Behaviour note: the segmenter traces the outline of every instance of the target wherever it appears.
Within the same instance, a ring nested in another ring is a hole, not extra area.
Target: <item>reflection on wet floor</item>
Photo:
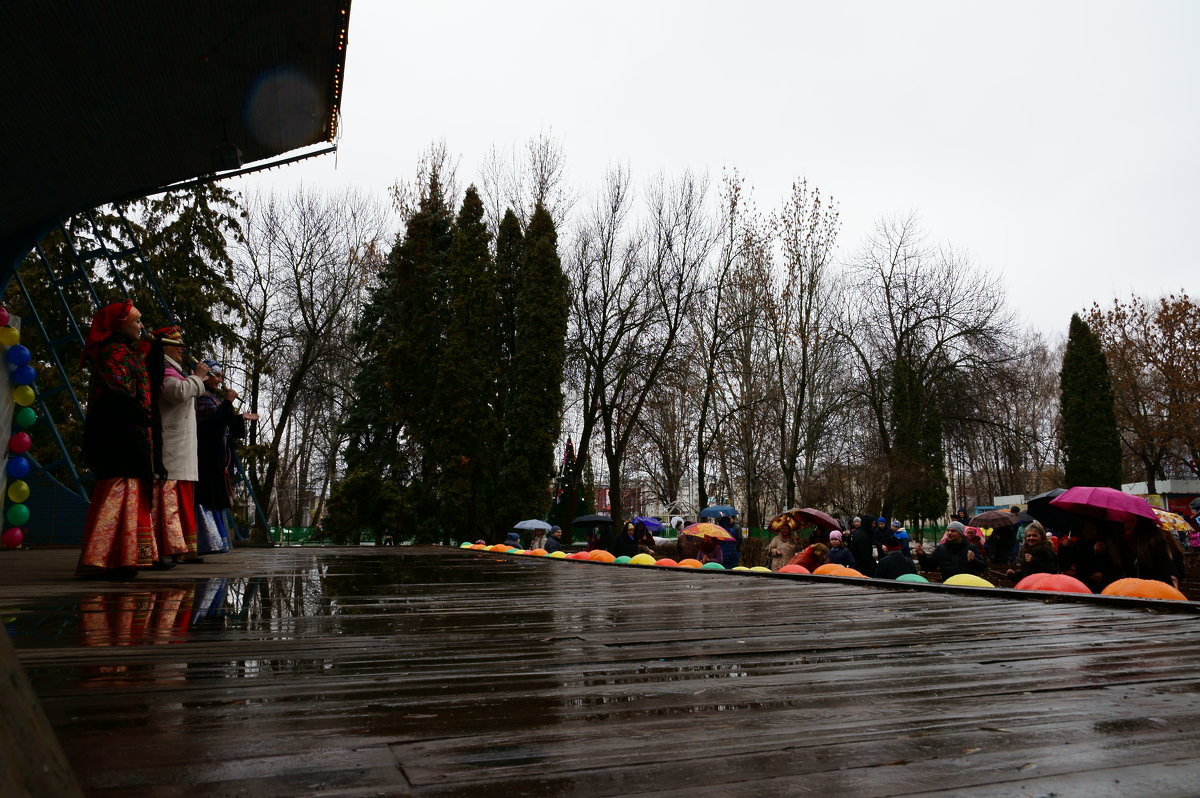
[[[74,764],[85,769],[93,789],[178,784],[196,749],[224,768],[192,767],[185,776],[224,795],[238,792],[221,781],[322,767],[356,787],[369,771],[385,786],[398,777],[414,795],[628,794],[633,784],[675,789],[693,787],[691,764],[663,778],[661,761],[638,759],[651,750],[688,763],[697,733],[721,749],[730,778],[752,781],[776,767],[803,775],[815,758],[769,753],[794,750],[800,737],[828,753],[855,750],[858,780],[826,795],[872,794],[872,778],[902,760],[942,761],[939,778],[984,771],[963,767],[961,756],[991,757],[997,773],[1021,767],[1069,739],[1072,759],[1092,768],[1135,754],[1122,732],[1162,744],[1171,730],[1137,719],[1169,717],[1186,726],[1200,721],[1200,692],[1194,690],[1200,659],[1197,620],[1127,613],[1097,606],[1031,605],[1038,621],[996,633],[995,614],[1014,607],[984,598],[866,590],[850,585],[679,573],[462,553],[356,552],[265,552],[242,576],[153,582],[81,587],[76,599],[6,612],[14,644]],[[97,742],[134,729],[163,756],[149,765],[115,746],[95,758]],[[307,781],[275,785],[276,794],[306,794]]]

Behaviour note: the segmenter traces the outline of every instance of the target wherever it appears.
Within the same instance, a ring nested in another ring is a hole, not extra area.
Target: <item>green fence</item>
[[[315,527],[307,526],[287,526],[283,527],[272,527],[270,532],[272,540],[278,545],[302,545],[310,540],[315,531]]]

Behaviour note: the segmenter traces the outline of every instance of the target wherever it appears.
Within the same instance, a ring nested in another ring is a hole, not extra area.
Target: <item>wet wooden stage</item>
[[[1200,785],[1200,604],[1158,608],[1134,601],[1040,601],[1003,598],[1009,591],[873,588],[851,580],[822,580],[599,565],[444,549],[398,548],[243,550],[120,585],[71,579],[75,550],[0,553],[0,607],[20,659],[86,794],[93,796],[576,796],[631,795],[688,796],[1196,796]]]

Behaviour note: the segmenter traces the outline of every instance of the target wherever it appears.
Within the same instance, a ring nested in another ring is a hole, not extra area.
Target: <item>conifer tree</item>
[[[1105,486],[1119,489],[1122,481],[1120,440],[1114,410],[1114,400],[1108,364],[1099,340],[1088,325],[1076,314],[1072,315],[1060,376],[1061,394],[1062,441],[1065,460],[1065,486]]]
[[[445,539],[448,533],[441,529],[437,488],[438,464],[432,452],[439,422],[440,404],[433,395],[442,362],[449,304],[447,261],[453,224],[438,174],[434,170],[416,212],[409,219],[405,233],[388,256],[393,291],[387,314],[381,321],[384,339],[382,370],[392,404],[391,411],[414,461],[404,500],[405,507],[413,519],[416,539],[422,541]]]
[[[491,521],[495,498],[496,444],[500,434],[496,411],[500,364],[500,344],[496,326],[499,312],[495,266],[489,251],[489,236],[484,220],[484,207],[474,186],[468,187],[454,229],[447,260],[448,304],[446,342],[436,378],[436,390],[425,410],[436,403],[438,420],[431,448],[439,470],[440,506],[444,528],[454,535],[462,528],[486,538],[492,536]]]
[[[524,237],[523,255],[514,281],[513,304],[515,334],[511,368],[512,379],[505,420],[505,445],[501,476],[503,503],[511,516],[545,512],[550,502],[550,486],[553,473],[553,450],[559,434],[563,399],[561,385],[565,355],[569,286],[558,255],[556,228],[550,215],[540,203],[535,208]],[[512,523],[520,519],[514,517],[504,523]]]

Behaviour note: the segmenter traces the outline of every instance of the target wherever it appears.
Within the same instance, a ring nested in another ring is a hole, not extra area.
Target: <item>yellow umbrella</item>
[[[1153,506],[1154,513],[1157,516],[1159,528],[1166,531],[1179,532],[1187,532],[1191,531],[1191,527],[1185,518],[1179,515]]]
[[[713,523],[701,522],[690,525],[681,530],[681,534],[690,536],[701,537],[710,537],[724,541],[732,541],[736,539],[723,528]]]

